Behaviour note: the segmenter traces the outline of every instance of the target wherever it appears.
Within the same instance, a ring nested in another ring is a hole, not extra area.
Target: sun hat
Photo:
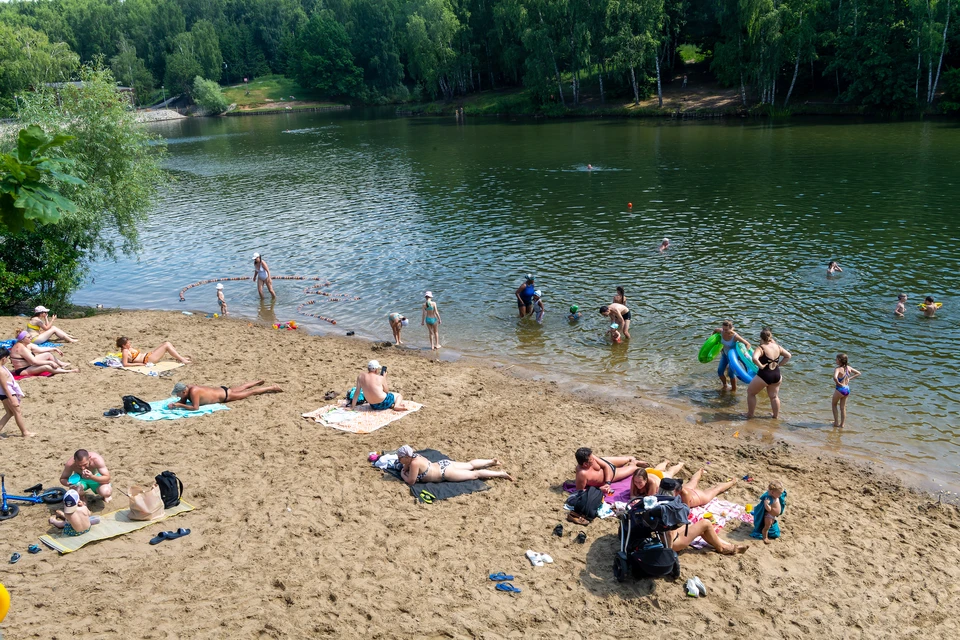
[[[368,362],[367,367],[368,370],[371,371],[381,368],[381,367],[380,363],[376,360],[372,360]]]
[[[432,298],[433,296],[432,292],[430,291],[426,291],[424,295],[424,297],[428,298]]]
[[[222,283],[218,283],[216,286],[216,289],[221,290],[224,288]]]
[[[398,458],[401,457],[414,457],[414,451],[410,445],[403,445],[397,450],[397,454]]]
[[[70,514],[76,511],[79,501],[79,495],[77,491],[73,489],[69,489],[65,494],[63,501],[64,508],[63,510],[65,514]]]
[[[40,313],[49,312],[50,310],[44,306],[40,305],[40,306],[35,307],[34,312],[36,313]]]

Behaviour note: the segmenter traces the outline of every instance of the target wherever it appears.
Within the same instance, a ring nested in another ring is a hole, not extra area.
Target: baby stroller
[[[689,507],[682,502],[679,496],[659,495],[633,499],[618,515],[619,523],[620,549],[615,558],[613,570],[617,582],[624,582],[629,574],[636,578],[653,578],[667,576],[674,578],[680,577],[680,565],[678,555],[671,547],[671,532],[689,524]]]

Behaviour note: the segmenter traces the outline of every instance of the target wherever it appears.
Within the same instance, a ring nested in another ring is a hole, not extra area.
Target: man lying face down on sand
[[[386,366],[382,367],[377,360],[370,360],[367,365],[367,371],[359,375],[356,381],[356,388],[361,391],[371,409],[378,411],[390,409],[401,412],[406,410],[402,402],[402,397],[399,393],[395,394],[389,391],[389,384],[386,373]],[[359,393],[354,393],[350,404],[345,408],[350,409],[355,409]]]
[[[648,466],[648,462],[638,461],[635,457],[627,456],[608,457],[604,458],[594,455],[591,449],[587,447],[582,447],[576,451],[575,455],[577,463],[576,474],[576,489],[582,490],[589,486],[598,487],[606,493],[611,493],[610,483],[632,476],[638,468]]]
[[[245,383],[238,386],[229,388],[225,386],[215,387],[196,385],[190,385],[181,382],[176,384],[173,389],[173,394],[179,398],[178,402],[168,404],[166,408],[171,409],[179,408],[189,410],[195,410],[201,406],[234,401],[244,399],[251,396],[267,393],[278,393],[283,391],[278,385],[262,387],[265,381],[259,380]]]

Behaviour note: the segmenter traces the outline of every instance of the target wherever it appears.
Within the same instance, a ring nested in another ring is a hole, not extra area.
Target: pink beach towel
[[[736,520],[753,526],[753,516],[746,512],[744,505],[716,498],[706,505],[691,509],[690,524],[703,520],[705,513],[709,512],[713,514],[714,530],[719,533],[727,523]],[[692,542],[691,546],[698,549],[709,546],[702,538],[698,537]]]
[[[53,375],[53,373],[45,371],[37,374],[14,375],[14,380],[21,380],[26,378],[35,377],[49,377]]]

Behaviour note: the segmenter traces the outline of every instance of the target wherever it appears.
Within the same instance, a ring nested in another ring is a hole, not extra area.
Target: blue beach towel
[[[5,348],[10,349],[16,341],[15,339],[9,339],[0,341],[0,348]],[[46,348],[49,347],[59,347],[63,345],[61,343],[45,342],[37,346]]]
[[[151,401],[150,404],[152,410],[146,413],[136,414],[126,414],[139,420],[149,421],[168,420],[173,420],[183,418],[188,418],[206,415],[217,411],[230,409],[224,404],[219,404],[205,405],[196,410],[187,410],[178,408],[172,409],[167,409],[166,405],[179,401],[179,397],[173,396],[163,400]]]
[[[762,539],[763,524],[765,513],[765,506],[764,501],[770,498],[769,493],[765,492],[760,498],[758,503],[753,509],[752,513],[754,520],[754,528],[751,537],[759,539]],[[779,538],[781,534],[778,522],[774,522],[768,532],[768,538]],[[785,507],[787,491],[784,489],[779,499],[781,510],[781,515],[785,511]]]

